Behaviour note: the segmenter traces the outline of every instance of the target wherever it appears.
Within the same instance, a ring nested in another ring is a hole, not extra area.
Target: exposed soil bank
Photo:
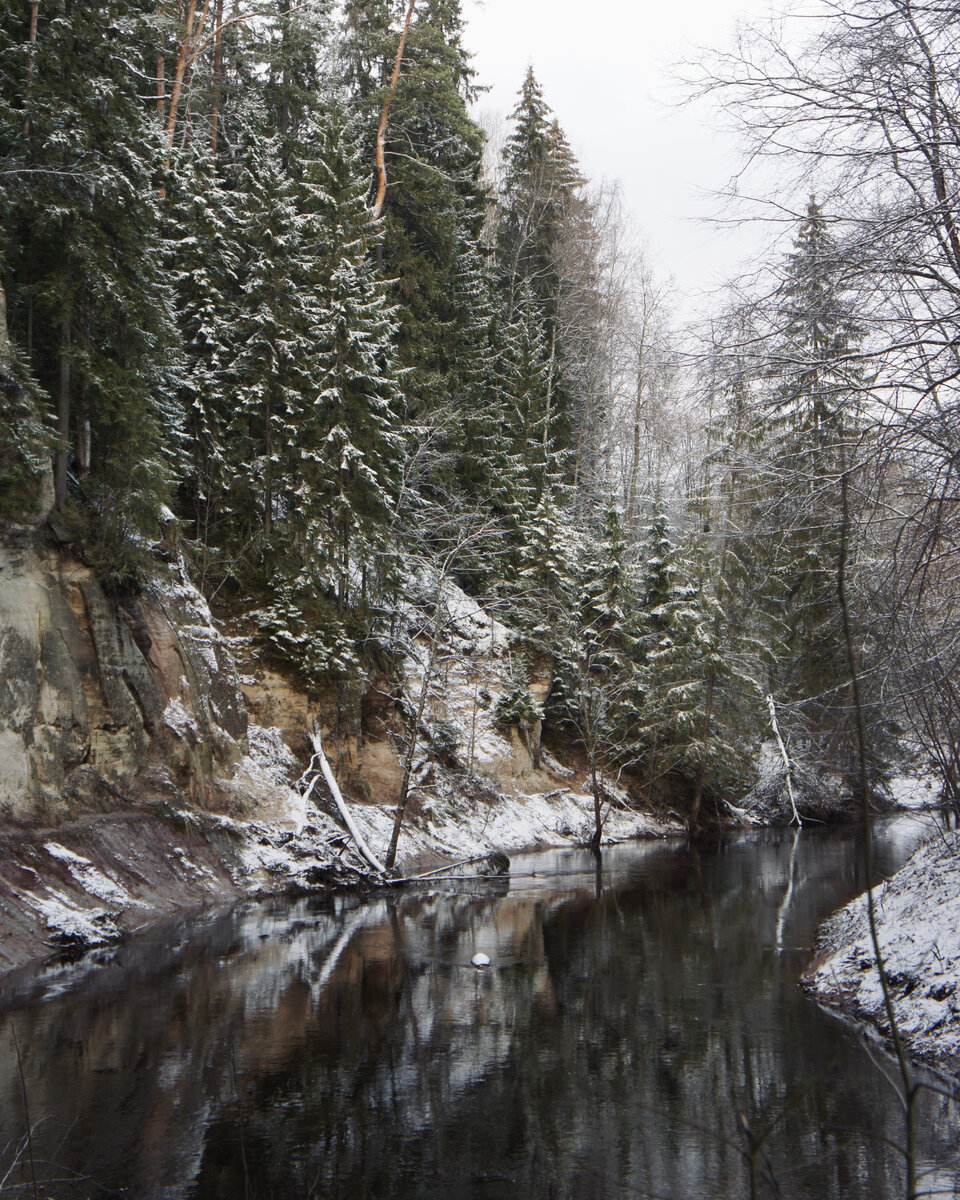
[[[202,597],[174,564],[143,593],[115,597],[105,593],[89,569],[60,550],[27,538],[0,547],[0,972],[40,959],[104,946],[168,914],[250,895],[357,883],[364,869],[335,818],[302,797],[302,778],[311,758],[308,734],[318,725],[359,829],[378,854],[387,846],[402,769],[404,723],[399,701],[373,679],[348,730],[334,702],[311,699],[256,653],[256,613],[225,635]],[[464,858],[491,851],[576,844],[592,831],[592,800],[579,791],[577,773],[540,750],[539,730],[497,726],[496,700],[517,678],[510,648],[514,634],[460,592],[448,598],[455,615],[440,656],[442,667],[430,685],[398,865]],[[610,783],[606,841],[663,834],[680,828],[630,808],[624,791]],[[412,659],[402,688],[408,705],[424,681]],[[550,676],[540,665],[527,680],[532,696],[542,700]]]
[[[874,891],[879,942],[898,1026],[906,1050],[912,1057],[939,1070],[960,1077],[960,833],[944,832],[917,850],[902,869]],[[866,892],[831,917],[820,930],[817,955],[804,975],[804,987],[812,996],[854,1020],[869,1022],[887,1042],[891,1033],[868,922]]]

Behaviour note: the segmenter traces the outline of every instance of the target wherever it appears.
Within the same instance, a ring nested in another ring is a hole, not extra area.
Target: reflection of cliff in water
[[[44,1154],[62,1161],[136,1197],[488,1197],[746,1196],[741,1112],[756,1134],[780,1117],[768,1154],[785,1196],[854,1198],[896,1194],[899,1161],[878,1139],[899,1139],[902,1120],[896,1098],[847,1031],[797,994],[796,982],[817,921],[861,887],[851,838],[788,833],[746,836],[697,853],[680,844],[622,848],[605,855],[601,893],[591,857],[567,852],[514,862],[540,876],[462,885],[465,891],[343,902],[254,905],[218,920],[178,948],[132,943],[114,964],[62,996],[13,1004],[9,1011],[25,1053],[28,1093]],[[7,1037],[0,1046],[3,1143],[23,1129],[15,1058]],[[942,1102],[926,1104],[924,1155],[946,1166],[957,1129]],[[489,955],[493,967],[477,972],[469,963],[478,949]],[[889,855],[899,860],[906,849],[890,840]],[[96,1195],[89,1186],[59,1194]]]

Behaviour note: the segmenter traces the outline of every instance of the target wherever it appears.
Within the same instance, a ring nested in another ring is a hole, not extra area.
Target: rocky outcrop
[[[183,570],[168,564],[140,594],[108,595],[91,570],[62,549],[42,546],[35,536],[8,538],[0,548],[0,971],[49,953],[72,953],[103,946],[168,912],[253,892],[316,888],[358,879],[362,866],[317,787],[309,805],[297,784],[311,760],[309,736],[318,721],[341,787],[354,809],[356,825],[372,845],[386,847],[410,735],[410,712],[422,712],[399,866],[526,845],[576,843],[590,824],[591,800],[580,793],[575,773],[540,751],[537,715],[550,674],[521,658],[512,633],[452,584],[443,589],[448,618],[432,654],[423,634],[423,611],[409,610],[409,654],[403,687],[375,678],[348,699],[333,694],[318,704],[261,657],[254,613],[225,636]],[[653,820],[633,811],[614,786],[618,806],[607,827],[613,839],[661,832]],[[500,697],[523,692],[525,721],[513,725]]]
[[[138,596],[117,600],[106,596],[90,569],[58,552],[0,547],[0,819],[9,827],[56,823],[73,817],[79,809],[115,806],[119,793],[136,800],[181,792],[200,806],[216,806],[217,776],[229,775],[245,750],[247,719],[244,699],[229,650],[214,627],[204,600],[177,572]]]
[[[232,658],[201,597],[175,569],[139,596],[108,597],[88,567],[62,552],[14,537],[0,549],[0,970],[52,951],[69,951],[102,945],[164,912],[238,894],[242,836],[227,824],[215,825],[205,811],[229,808],[236,798],[227,784],[248,752],[246,707]]]

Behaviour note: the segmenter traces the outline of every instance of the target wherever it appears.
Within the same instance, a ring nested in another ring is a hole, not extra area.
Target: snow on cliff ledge
[[[901,1036],[910,1055],[936,1066],[960,1074],[960,833],[947,831],[920,848],[897,874],[874,891],[879,939]],[[863,894],[831,917],[821,929],[821,951],[805,975],[805,987],[819,999],[853,1017],[871,1022],[886,1036],[889,1030],[867,919],[867,896]]]

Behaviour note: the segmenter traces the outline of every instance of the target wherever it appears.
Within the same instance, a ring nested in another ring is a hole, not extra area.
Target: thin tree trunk
[[[264,475],[264,510],[263,529],[265,538],[270,539],[272,532],[272,511],[273,499],[271,466],[272,446],[272,410],[269,395],[266,400],[265,421],[265,452]]]
[[[388,870],[394,867],[398,844],[410,788],[410,784],[420,728],[425,710],[429,689],[432,684],[436,661],[441,622],[442,587],[443,581],[442,576],[438,582],[436,597],[434,622],[427,665],[424,674],[416,713],[404,763],[400,792],[398,798],[390,844],[385,859],[385,865]]]
[[[797,809],[792,781],[791,764],[778,724],[774,696],[770,693],[766,699],[770,716],[770,724],[778,745],[784,763],[787,788],[793,814],[791,824],[795,821],[798,827],[803,824]]]
[[[387,95],[382,108],[377,132],[375,165],[377,177],[377,190],[372,210],[372,220],[378,220],[382,214],[387,184],[387,177],[385,159],[385,140],[390,108],[395,94],[400,74],[405,46],[415,6],[416,0],[410,0],[398,47]]]
[[[167,114],[165,137],[166,143],[166,153],[164,161],[164,170],[168,169],[175,138],[178,113],[186,71],[202,48],[208,41],[201,43],[200,36],[206,21],[210,0],[204,0],[203,8],[195,23],[197,0],[189,0],[183,37],[178,48],[177,61]]]
[[[220,94],[223,64],[222,46],[223,0],[218,0],[215,15],[215,29],[213,79],[213,91],[211,111],[210,159],[211,167],[215,167],[218,145],[218,129]]]
[[[70,441],[71,366],[70,358],[71,338],[71,315],[69,307],[65,306],[61,319],[59,358],[58,415],[58,433],[59,441],[56,457],[55,482],[55,505],[58,510],[63,511],[67,496],[67,481]]]
[[[545,402],[544,423],[542,442],[545,464],[549,440],[549,432],[552,413],[552,399],[554,384],[554,378],[556,351],[556,319],[551,324],[551,334]]]
[[[689,832],[693,833],[697,831],[705,784],[706,763],[702,760],[698,766],[695,782],[694,794],[688,826]],[[712,661],[708,668],[707,681],[703,718],[703,727],[708,734],[712,718],[716,671]]]
[[[636,515],[641,449],[641,422],[643,394],[643,357],[641,352],[638,356],[636,398],[635,396],[632,435],[632,459],[626,519],[628,528],[632,528]]]
[[[5,289],[0,279],[0,373],[4,372],[9,373],[12,367],[13,356],[12,347],[8,332]]]
[[[719,644],[721,629],[722,608],[721,603],[725,589],[727,568],[729,559],[729,530],[732,519],[734,499],[737,486],[738,474],[735,470],[731,477],[728,495],[726,522],[723,537],[718,578],[717,599],[717,609],[714,621],[713,634],[715,645]],[[711,660],[707,673],[707,686],[705,698],[701,738],[704,743],[708,739],[712,717],[715,691],[716,673],[715,663]],[[698,767],[695,783],[691,814],[688,828],[691,833],[696,833],[705,785],[706,764],[702,761]]]
[[[596,767],[595,756],[590,754],[591,783],[594,805],[595,830],[591,842],[591,847],[599,854],[602,834],[601,791]]]
[[[165,61],[162,48],[157,51],[155,62],[155,99],[157,110],[158,120],[162,127],[163,122],[165,102]],[[160,4],[157,11],[158,25],[162,32],[163,14],[163,5]]]
[[[31,122],[29,110],[35,66],[35,47],[37,40],[38,14],[39,5],[38,0],[34,0],[30,9],[28,40],[30,47],[27,61],[24,97],[24,105],[27,111],[24,123],[24,137],[29,136],[31,126]]]
[[[362,856],[375,871],[382,874],[386,869],[372,852],[354,822],[331,769],[322,746],[322,737],[320,728],[318,723],[310,739],[315,758],[319,764],[321,774],[342,817]],[[305,801],[309,798],[316,780],[316,776],[304,796]]]
[[[836,584],[854,705],[862,806],[868,925],[887,1019],[904,1092],[906,1146],[904,1150],[906,1173],[905,1200],[917,1200],[915,1112],[917,1091],[901,1037],[882,953],[877,925],[874,891],[872,847],[872,829],[867,761],[867,741],[859,679],[859,669],[853,636],[846,582],[850,517],[849,513],[848,478],[845,456],[841,449],[841,522]]]

